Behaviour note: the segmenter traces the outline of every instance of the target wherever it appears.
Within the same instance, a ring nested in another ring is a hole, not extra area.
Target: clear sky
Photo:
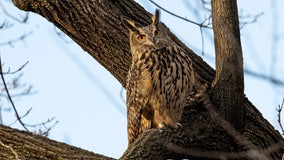
[[[23,69],[22,82],[33,85],[36,94],[29,96],[13,99],[21,115],[25,114],[28,109],[32,108],[30,114],[22,120],[30,124],[40,123],[54,116],[59,122],[50,132],[49,138],[112,157],[119,158],[125,150],[127,145],[125,98],[125,91],[114,77],[76,44],[66,36],[62,38],[57,35],[55,27],[41,16],[30,13],[27,24],[19,24],[5,16],[3,10],[0,9],[0,24],[6,19],[15,24],[10,30],[0,30],[0,43],[16,38],[23,34],[32,32],[32,34],[22,41],[14,42],[13,46],[7,45],[0,45],[1,60],[5,63],[4,69],[10,67],[13,71],[29,60],[29,64]],[[266,0],[262,1],[254,0],[238,0],[239,12],[242,16],[242,22],[253,20],[253,16],[263,13],[254,23],[245,25],[241,31],[245,67],[258,73],[273,76],[284,81],[284,49],[283,45],[284,27],[283,20],[284,10],[279,8],[284,5],[284,1],[276,0],[272,1]],[[263,115],[273,126],[278,127],[275,107],[280,104],[284,95],[284,87],[274,86],[266,81],[258,79],[249,75],[245,75],[245,93],[252,103],[260,110]],[[214,49],[212,31],[205,29],[205,54],[201,56],[202,46],[200,31],[197,26],[174,17],[162,11],[161,16],[162,21],[187,45],[214,68]],[[192,1],[185,1],[157,0],[156,2],[165,8],[181,16],[201,23],[210,13],[201,8],[200,0]],[[13,15],[18,16],[23,13],[17,9],[9,2],[1,0],[6,10]],[[2,112],[4,124],[9,124],[15,120],[14,112]],[[153,13],[156,8],[150,1],[136,0],[149,12]],[[278,36],[278,42],[272,40],[274,36]],[[11,126],[20,128],[18,124]],[[6,75],[8,80],[12,75]],[[10,107],[5,102],[4,107]],[[71,43],[65,43],[66,39]]]

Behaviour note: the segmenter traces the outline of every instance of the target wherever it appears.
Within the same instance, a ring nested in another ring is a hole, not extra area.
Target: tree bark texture
[[[101,160],[109,160],[114,159],[100,155],[78,148],[70,146],[66,144],[54,141],[42,136],[36,135],[25,131],[21,131],[16,129],[14,129],[0,125],[0,159],[3,160],[62,160],[80,160],[84,159]]]
[[[272,159],[280,159],[283,145],[283,139],[279,133],[266,121],[255,107],[245,98],[244,105],[244,124],[241,138],[232,136],[231,131],[215,119],[210,118],[213,117],[201,103],[194,103],[190,102],[184,113],[181,123],[184,127],[176,129],[166,128],[159,130],[153,129],[144,133],[132,144],[128,148],[120,159],[151,159],[184,158],[198,159],[211,158],[220,159],[225,157],[233,159],[248,159],[255,154],[255,148],[260,155],[265,155]],[[13,3],[20,9],[34,12],[41,15],[59,28],[69,36],[109,71],[124,87],[126,84],[126,77],[131,61],[128,37],[128,31],[122,24],[120,16],[125,16],[135,21],[139,25],[146,25],[150,23],[150,14],[144,10],[141,6],[130,0],[52,0],[13,0]],[[26,157],[22,159],[74,159],[72,156],[78,155],[84,159],[96,158],[96,155],[89,152],[78,149],[37,136],[13,129],[1,127],[0,134],[1,132],[0,141],[16,150],[19,157]],[[189,49],[169,31],[168,31],[171,38],[185,50],[193,60],[195,70],[201,78],[203,82],[211,83],[214,79],[215,73],[204,61]],[[2,145],[0,145],[0,159],[15,155]],[[42,153],[43,149],[47,154],[51,151],[58,157],[54,158]],[[37,145],[28,146],[31,140],[35,140],[39,142]],[[70,148],[74,149],[74,154],[66,151]],[[30,157],[28,153],[36,152],[40,154],[36,154]],[[243,141],[248,141],[252,143],[244,145]],[[4,150],[8,155],[3,154]],[[46,148],[42,149],[44,145]]]
[[[237,4],[237,0],[212,0],[212,20],[213,24],[214,38],[216,57],[216,75],[213,84],[215,90],[219,92],[213,95],[214,99],[218,100],[217,106],[219,111],[224,118],[230,122],[233,126],[239,130],[241,130],[243,126],[244,98],[244,85],[243,64],[242,51],[240,39],[239,25]]]

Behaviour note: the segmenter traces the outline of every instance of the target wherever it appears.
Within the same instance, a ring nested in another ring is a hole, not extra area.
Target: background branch
[[[284,104],[284,97],[280,106],[279,104],[277,109],[276,109],[278,113],[277,116],[278,117],[277,121],[282,131],[282,135],[284,136],[284,129],[281,122],[281,115]]]
[[[9,100],[15,113],[17,119],[23,128],[27,131],[29,131],[25,125],[22,121],[20,116],[19,115],[14,103],[12,99],[12,97],[11,97],[9,92],[4,78],[2,66],[1,57],[0,58],[0,73],[1,77],[4,87],[5,90]]]

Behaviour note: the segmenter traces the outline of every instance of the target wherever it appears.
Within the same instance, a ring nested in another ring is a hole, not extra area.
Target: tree
[[[215,77],[215,71],[189,49],[168,30],[170,37],[186,51],[194,62],[194,67],[202,80],[210,85],[191,98],[184,112],[182,120],[183,127],[178,129],[165,128],[161,131],[153,129],[145,133],[132,144],[128,148],[121,159],[142,159],[189,158],[195,159],[206,158],[227,158],[280,159],[282,153],[283,139],[279,133],[266,121],[252,104],[244,97],[241,84],[238,90],[234,90],[234,84],[228,83],[228,76],[236,76],[233,82],[238,84],[242,83],[242,74],[241,49],[239,38],[236,4],[235,0],[213,0],[212,4],[214,29],[216,46],[216,54],[226,55],[217,60],[217,69]],[[34,12],[43,16],[54,24],[69,36],[116,77],[122,85],[126,86],[126,77],[131,60],[128,42],[128,31],[122,24],[120,17],[126,16],[142,25],[150,24],[150,14],[133,1],[121,0],[90,1],[54,0],[13,0],[14,4],[21,9]],[[0,158],[35,159],[109,159],[101,156],[40,137],[32,134],[1,126],[0,135]],[[237,63],[228,62],[224,61],[228,52],[236,56]],[[221,112],[229,104],[229,109],[219,113],[227,120],[225,120],[215,111],[214,106]],[[226,64],[231,66],[227,72],[221,72]],[[235,96],[239,97],[240,102],[236,104],[232,100]],[[217,29],[220,25],[225,27],[227,32]],[[226,96],[221,94],[224,90],[233,95]],[[224,15],[229,21],[222,21]],[[233,71],[240,71],[236,75]],[[224,42],[225,37],[229,42]],[[236,115],[237,120],[231,115]],[[226,28],[227,25],[234,26]],[[201,97],[197,95],[206,95]]]

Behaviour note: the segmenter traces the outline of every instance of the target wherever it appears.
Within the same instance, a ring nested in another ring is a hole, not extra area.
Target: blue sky
[[[115,78],[74,42],[65,44],[64,40],[72,41],[66,36],[62,39],[56,34],[54,26],[42,17],[31,13],[27,24],[18,24],[8,30],[0,30],[0,43],[17,37],[23,34],[32,31],[31,35],[23,41],[13,43],[14,47],[8,46],[0,46],[1,58],[7,68],[16,69],[27,61],[30,61],[21,73],[23,73],[22,82],[32,84],[37,93],[31,96],[16,98],[15,102],[20,114],[24,114],[31,107],[31,113],[22,121],[32,124],[42,122],[54,116],[59,122],[50,132],[50,138],[95,152],[117,158],[121,156],[127,146],[125,97],[125,90],[121,93],[122,87]],[[284,20],[279,18],[284,12],[280,7],[284,2],[279,0],[273,2],[266,0],[262,1],[252,0],[238,0],[239,12],[245,15],[256,15],[264,12],[255,23],[246,25],[241,31],[245,67],[256,72],[273,76],[284,81],[284,56],[283,52]],[[252,103],[260,110],[263,115],[273,126],[278,127],[275,107],[280,104],[284,95],[284,87],[274,86],[267,82],[245,74],[245,93]],[[188,46],[204,59],[209,64],[214,68],[214,45],[212,41],[212,31],[205,29],[205,54],[201,55],[202,46],[200,32],[198,27],[161,11],[162,21]],[[209,12],[201,9],[200,0],[192,1],[184,1],[156,0],[160,5],[177,14],[197,22],[202,22],[203,18],[208,16]],[[0,1],[9,12],[16,16],[23,13],[6,1]],[[150,1],[136,0],[149,12],[153,13],[156,8]],[[14,112],[2,112],[4,124],[10,124],[14,119]],[[278,43],[271,40],[274,35],[279,35]],[[5,17],[0,8],[0,23]],[[271,52],[277,55],[275,59],[271,59]],[[16,124],[11,127],[21,127]],[[7,75],[7,79],[12,77]],[[272,63],[274,67],[270,68]]]

